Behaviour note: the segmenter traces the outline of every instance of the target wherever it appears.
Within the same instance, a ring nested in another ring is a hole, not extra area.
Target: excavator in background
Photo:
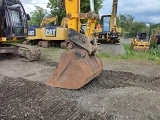
[[[150,40],[151,36],[151,26],[149,23],[148,29],[150,29],[145,32],[142,32],[136,35],[138,36],[134,37],[132,41],[131,42],[131,49],[135,51],[146,51],[150,49],[150,42],[151,38]]]
[[[47,17],[42,20],[40,24],[40,27],[43,27],[47,25],[52,22],[54,22],[54,25],[56,25],[58,21],[58,16],[54,16],[56,17]]]
[[[26,14],[26,13],[23,6],[19,0],[1,0],[0,3],[0,53],[10,53],[19,55],[27,58],[31,61],[39,59],[40,55],[40,50],[36,47],[19,44],[8,44],[5,42],[10,41],[22,40],[27,37],[27,31],[28,27],[27,20],[31,19],[30,18],[28,14]]]
[[[96,37],[97,36],[98,43],[110,43],[119,44],[120,42],[120,38],[121,28],[118,28],[116,23],[117,13],[118,0],[113,0],[112,6],[112,10],[111,15],[102,15],[101,18],[101,26],[99,25],[100,26],[96,28],[97,33]]]
[[[46,84],[55,87],[57,87],[69,89],[79,89],[101,73],[103,68],[103,66],[102,62],[95,54],[98,48],[97,44],[96,39],[93,34],[94,34],[95,29],[96,21],[99,17],[99,15],[94,12],[94,1],[90,0],[90,7],[91,11],[87,13],[80,13],[80,0],[61,0],[61,7],[65,8],[66,12],[68,26],[67,31],[68,40],[69,42],[68,47],[68,51],[62,53],[60,59],[59,64],[55,70],[53,72]],[[80,32],[81,26],[81,19],[87,19],[86,28],[86,30],[84,34]]]
[[[58,17],[56,16],[54,17],[48,17],[44,18],[40,24],[40,26],[30,26],[28,29],[28,34],[27,41],[24,42],[24,44],[38,44],[38,46],[42,47],[47,48],[53,45],[54,44],[59,44],[67,39],[68,39],[66,35],[67,34],[66,32],[67,30],[65,26],[64,28],[65,24],[65,17],[62,21],[62,27],[57,25]],[[54,25],[50,24],[50,23],[54,22]]]

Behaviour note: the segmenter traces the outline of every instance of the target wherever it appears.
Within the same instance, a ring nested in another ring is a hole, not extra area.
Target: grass
[[[159,47],[156,45],[152,43],[151,42],[151,47],[149,51],[135,51],[131,50],[131,48],[130,44],[123,44],[123,46],[125,50],[126,54],[124,55],[112,55],[108,53],[102,53],[96,54],[101,58],[108,58],[117,60],[118,59],[130,59],[143,60],[156,61],[159,65],[160,63],[160,47]],[[49,53],[49,51],[52,52],[52,55],[57,54],[55,53],[59,51],[59,48],[55,48],[53,49],[52,47],[44,50],[42,48],[42,50],[46,52],[44,53]],[[19,40],[15,41],[8,41],[4,43],[21,43],[25,40]],[[49,54],[46,55],[49,56]],[[60,53],[62,52],[61,50]]]
[[[126,52],[126,54],[124,55],[118,55],[114,56],[110,54],[106,53],[100,53],[97,55],[101,58],[106,58],[121,59],[135,59],[139,60],[137,59],[142,60],[157,61],[158,64],[160,64],[160,47],[158,47],[158,46],[154,44],[155,45],[151,45],[151,47],[149,51],[135,51],[131,50],[131,48],[130,44],[123,44],[124,48]]]

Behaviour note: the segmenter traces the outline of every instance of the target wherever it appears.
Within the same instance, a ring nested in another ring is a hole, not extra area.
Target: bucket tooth
[[[103,67],[102,62],[98,57],[94,56],[89,56],[86,50],[80,49],[71,49],[66,52],[62,53],[58,67],[54,70],[52,74],[46,84],[50,86],[63,88],[70,89],[79,89],[101,73]]]

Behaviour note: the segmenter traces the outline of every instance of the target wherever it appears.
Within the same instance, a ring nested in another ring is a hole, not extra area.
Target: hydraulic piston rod
[[[95,11],[94,8],[94,0],[90,0],[90,11],[93,11],[91,12]]]

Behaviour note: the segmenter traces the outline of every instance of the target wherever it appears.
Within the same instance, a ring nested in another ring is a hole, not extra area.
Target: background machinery
[[[151,41],[152,43],[153,44],[160,45],[160,32],[157,32],[151,35],[150,43]]]
[[[112,43],[117,44],[115,43],[120,43],[120,38],[121,28],[118,28],[116,22],[117,12],[118,0],[113,0],[112,9],[111,15],[102,15],[101,18],[101,27],[100,25],[97,29],[96,27],[97,35],[97,39],[99,43]]]
[[[66,35],[66,31],[67,29],[63,26],[65,26],[64,23],[65,25],[65,20],[66,19],[62,20],[62,27],[57,25],[56,22],[57,24],[58,17],[56,16],[54,17],[47,17],[43,19],[40,25],[41,26],[30,26],[28,30],[28,37],[26,38],[27,40],[25,44],[38,44],[38,46],[47,48],[48,47],[52,46],[54,44],[59,44],[67,39],[68,39]],[[51,23],[54,22],[54,25],[49,23]]]
[[[30,60],[36,60],[40,57],[40,53],[39,49],[36,48],[31,46],[28,46],[20,44],[6,44],[7,41],[11,41],[22,40],[26,37],[27,37],[27,28],[28,30],[27,20],[29,20],[29,15],[25,13],[25,11],[20,1],[18,0],[1,0],[0,3],[0,53],[11,53],[19,55],[27,58]]]
[[[59,45],[63,42],[68,39],[66,35],[67,35],[66,30],[67,32],[67,26],[66,22],[67,24],[67,19],[66,17],[64,18],[63,19],[60,26],[56,24],[58,20],[58,17],[56,16],[54,17],[48,17],[44,18],[40,24],[40,26],[30,26],[28,30],[28,37],[26,39],[28,40],[24,43],[27,44],[38,44],[38,46],[42,47],[47,48],[53,45]],[[49,24],[53,22],[54,22],[54,24]]]
[[[96,45],[96,40],[93,34],[95,29],[96,20],[98,19],[98,15],[94,11],[94,1],[90,0],[90,3],[91,11],[87,13],[80,13],[80,0],[61,0],[61,7],[65,7],[68,25],[67,34],[69,41],[68,47],[69,51],[62,53],[62,54],[60,58],[59,64],[50,77],[46,84],[51,86],[56,87],[71,89],[79,89],[101,73],[103,67],[102,62],[95,54],[95,53],[98,48],[97,43]],[[86,28],[85,34],[80,33],[81,25],[80,19],[87,19]]]
[[[136,35],[138,36],[134,37],[132,41],[131,42],[131,49],[135,51],[145,51],[150,49],[150,45],[151,31],[151,26],[149,23],[148,30],[146,32],[142,32]]]

